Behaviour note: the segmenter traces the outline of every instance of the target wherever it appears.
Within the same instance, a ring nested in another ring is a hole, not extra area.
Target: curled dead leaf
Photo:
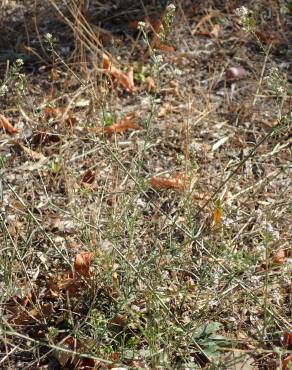
[[[0,114],[0,127],[1,127],[7,132],[10,134],[14,134],[18,132],[18,129],[13,126],[6,117]]]
[[[180,173],[171,178],[167,178],[156,176],[152,177],[150,181],[151,187],[156,190],[170,189],[179,190],[185,190],[189,188],[195,179],[195,178],[190,181],[185,174]]]
[[[154,79],[152,77],[148,76],[146,79],[147,89],[148,93],[154,93],[156,90],[156,85]]]
[[[288,355],[284,360],[283,358],[282,365],[282,369],[285,370],[290,370],[292,365],[292,354]]]
[[[104,53],[102,57],[102,66],[105,71],[108,72],[112,79],[114,81],[118,84],[122,86],[125,90],[129,92],[133,92],[134,88],[133,69],[134,68],[130,68],[128,72],[126,74],[121,71],[116,67],[113,64],[108,56]]]
[[[95,173],[89,169],[87,170],[86,170],[82,178],[82,183],[90,184],[94,184],[93,183],[95,179]]]
[[[220,33],[221,28],[219,24],[215,24],[213,27],[212,32],[211,30],[210,35],[215,36],[213,37],[218,38]]]
[[[98,128],[97,130],[97,134],[103,133],[104,135],[108,136],[115,133],[122,133],[129,130],[136,130],[140,129],[140,126],[138,125],[129,118],[127,117],[109,126],[106,126],[102,128]]]
[[[213,210],[212,219],[213,219],[213,223],[214,227],[217,227],[221,225],[222,223],[223,209],[220,203],[221,202],[217,202]]]
[[[129,87],[131,90],[131,92],[134,88],[134,71],[133,67],[130,67],[129,70],[126,75],[128,79]]]
[[[168,53],[171,53],[175,51],[174,47],[171,46],[160,42],[159,38],[158,37],[154,37],[152,42],[151,45],[152,48],[158,50]]]
[[[292,332],[284,332],[284,339],[283,337],[284,346],[288,349],[292,349]]]
[[[74,265],[75,272],[85,277],[90,277],[90,267],[94,259],[94,254],[91,252],[80,252],[82,253],[77,254],[75,258]]]
[[[255,34],[260,41],[265,44],[269,44],[273,42],[277,41],[277,40],[276,36],[270,33],[263,31],[257,30],[256,29]]]
[[[282,264],[286,261],[286,257],[285,250],[281,249],[280,250],[279,249],[273,258],[272,261],[274,264]]]

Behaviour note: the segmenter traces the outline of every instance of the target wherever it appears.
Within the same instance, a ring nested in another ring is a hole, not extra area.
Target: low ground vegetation
[[[291,6],[288,2],[256,1],[242,3],[238,1],[177,1],[172,4],[107,1],[25,1],[3,2],[0,17],[4,27],[0,39],[0,190],[0,226],[1,368],[10,369],[288,369],[292,365],[291,204],[291,43]]]

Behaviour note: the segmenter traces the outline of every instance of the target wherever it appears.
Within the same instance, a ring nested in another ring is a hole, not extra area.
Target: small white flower
[[[45,38],[48,42],[52,41],[53,37],[51,33],[46,33]]]
[[[243,29],[247,32],[250,32],[254,30],[255,28],[255,19],[252,10],[251,10],[244,6],[238,7],[235,11],[236,14],[239,18],[240,23],[243,25]]]
[[[22,66],[24,63],[23,59],[20,58],[16,60],[16,64],[19,66]]]
[[[154,59],[154,62],[160,64],[163,62],[163,56],[159,54],[160,55],[156,55]]]
[[[285,88],[282,86],[278,86],[277,89],[278,94],[284,94],[285,92]]]
[[[265,78],[268,87],[277,94],[284,94],[286,91],[286,82],[284,77],[282,73],[278,67],[274,65],[271,68],[268,75]]]
[[[176,69],[175,67],[174,72],[177,76],[179,76],[183,75],[183,71],[177,68]]]
[[[4,96],[8,91],[8,86],[4,84],[0,87],[0,96]]]
[[[240,17],[241,18],[246,18],[249,14],[249,9],[247,7],[243,6],[240,7],[235,10],[236,15]]]
[[[138,30],[144,30],[146,27],[146,23],[142,21],[139,21],[138,24],[138,28],[137,26]]]
[[[167,12],[175,12],[176,8],[174,4],[169,4],[167,7]]]

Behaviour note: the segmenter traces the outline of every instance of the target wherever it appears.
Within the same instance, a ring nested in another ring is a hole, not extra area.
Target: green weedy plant
[[[222,352],[222,347],[230,347],[230,342],[223,336],[216,333],[221,329],[221,324],[217,322],[212,322],[201,326],[196,330],[194,337],[196,341],[210,358],[214,359],[219,356]]]
[[[161,66],[163,59],[162,55],[157,53],[155,46],[155,44],[153,48],[149,39],[148,32],[149,25],[142,21],[138,23],[138,29],[142,34],[143,40],[145,44],[149,50],[153,64],[154,73],[154,77],[157,82],[158,90],[160,86],[160,72]],[[166,9],[163,19],[163,23],[160,25],[160,29],[158,34],[156,35],[162,43],[168,42],[168,39],[172,29],[175,15],[176,8],[174,4],[169,4]]]
[[[174,4],[169,4],[166,9],[166,11],[164,19],[164,25],[162,28],[162,30],[159,36],[164,40],[162,41],[167,41],[167,39],[172,29],[174,19],[175,15],[176,8]]]
[[[21,70],[24,63],[22,59],[17,59],[8,69],[8,70],[2,82],[0,82],[0,97],[2,97],[6,95],[10,92],[16,93],[18,100],[18,104],[20,101],[20,99],[23,95],[25,91],[27,83],[27,80],[25,74],[21,73]]]
[[[289,90],[286,78],[280,70],[276,63],[269,58],[270,47],[266,47],[262,42],[258,36],[256,32],[256,18],[253,11],[249,9],[244,6],[239,7],[241,8],[236,9],[236,14],[239,18],[244,30],[252,35],[256,39],[257,43],[261,49],[265,56],[265,62],[263,68],[262,74],[264,73],[267,60],[272,63],[272,67],[269,72],[265,79],[267,86],[277,97],[277,103],[278,107],[280,103],[279,100],[280,98],[285,96],[291,94],[291,87]],[[263,82],[263,74],[261,77],[260,84]],[[256,95],[253,104],[254,106],[256,99]],[[283,7],[280,3],[280,8],[283,9]],[[259,91],[257,91],[257,95]]]

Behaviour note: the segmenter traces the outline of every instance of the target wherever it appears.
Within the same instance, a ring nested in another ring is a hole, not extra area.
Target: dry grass
[[[15,47],[16,33],[7,25],[7,39],[13,47],[0,54],[0,65],[8,91],[1,99],[2,114],[18,129],[18,133],[1,133],[0,149],[1,219],[0,283],[1,311],[1,366],[6,369],[65,369],[122,368],[177,369],[287,369],[286,361],[291,352],[291,303],[291,90],[289,78],[289,35],[287,30],[292,18],[280,6],[266,2],[251,3],[257,11],[256,32],[245,32],[235,13],[238,2],[219,4],[200,2],[193,8],[185,2],[178,3],[175,18],[164,44],[175,48],[175,52],[149,52],[145,46],[155,34],[155,23],[145,41],[141,32],[130,30],[130,20],[142,20],[144,11],[157,16],[157,9],[146,4],[144,9],[133,5],[126,12],[124,6],[111,13],[109,3],[89,2],[89,9],[81,2],[50,1],[46,4],[27,2],[27,8],[4,8],[17,30],[23,22],[17,16],[24,12],[26,35]],[[105,51],[109,55],[115,67],[127,77],[129,69],[133,66],[135,91],[126,91],[109,66],[105,72],[102,68],[102,56]],[[248,74],[241,79],[231,79],[226,70],[241,65]],[[25,60],[23,66],[11,71],[12,62],[19,58]],[[149,92],[148,77],[155,79],[156,91]],[[28,22],[37,9],[36,27]],[[219,24],[219,35],[209,34]],[[278,75],[270,72],[279,67]],[[120,125],[126,117],[126,128]]]

